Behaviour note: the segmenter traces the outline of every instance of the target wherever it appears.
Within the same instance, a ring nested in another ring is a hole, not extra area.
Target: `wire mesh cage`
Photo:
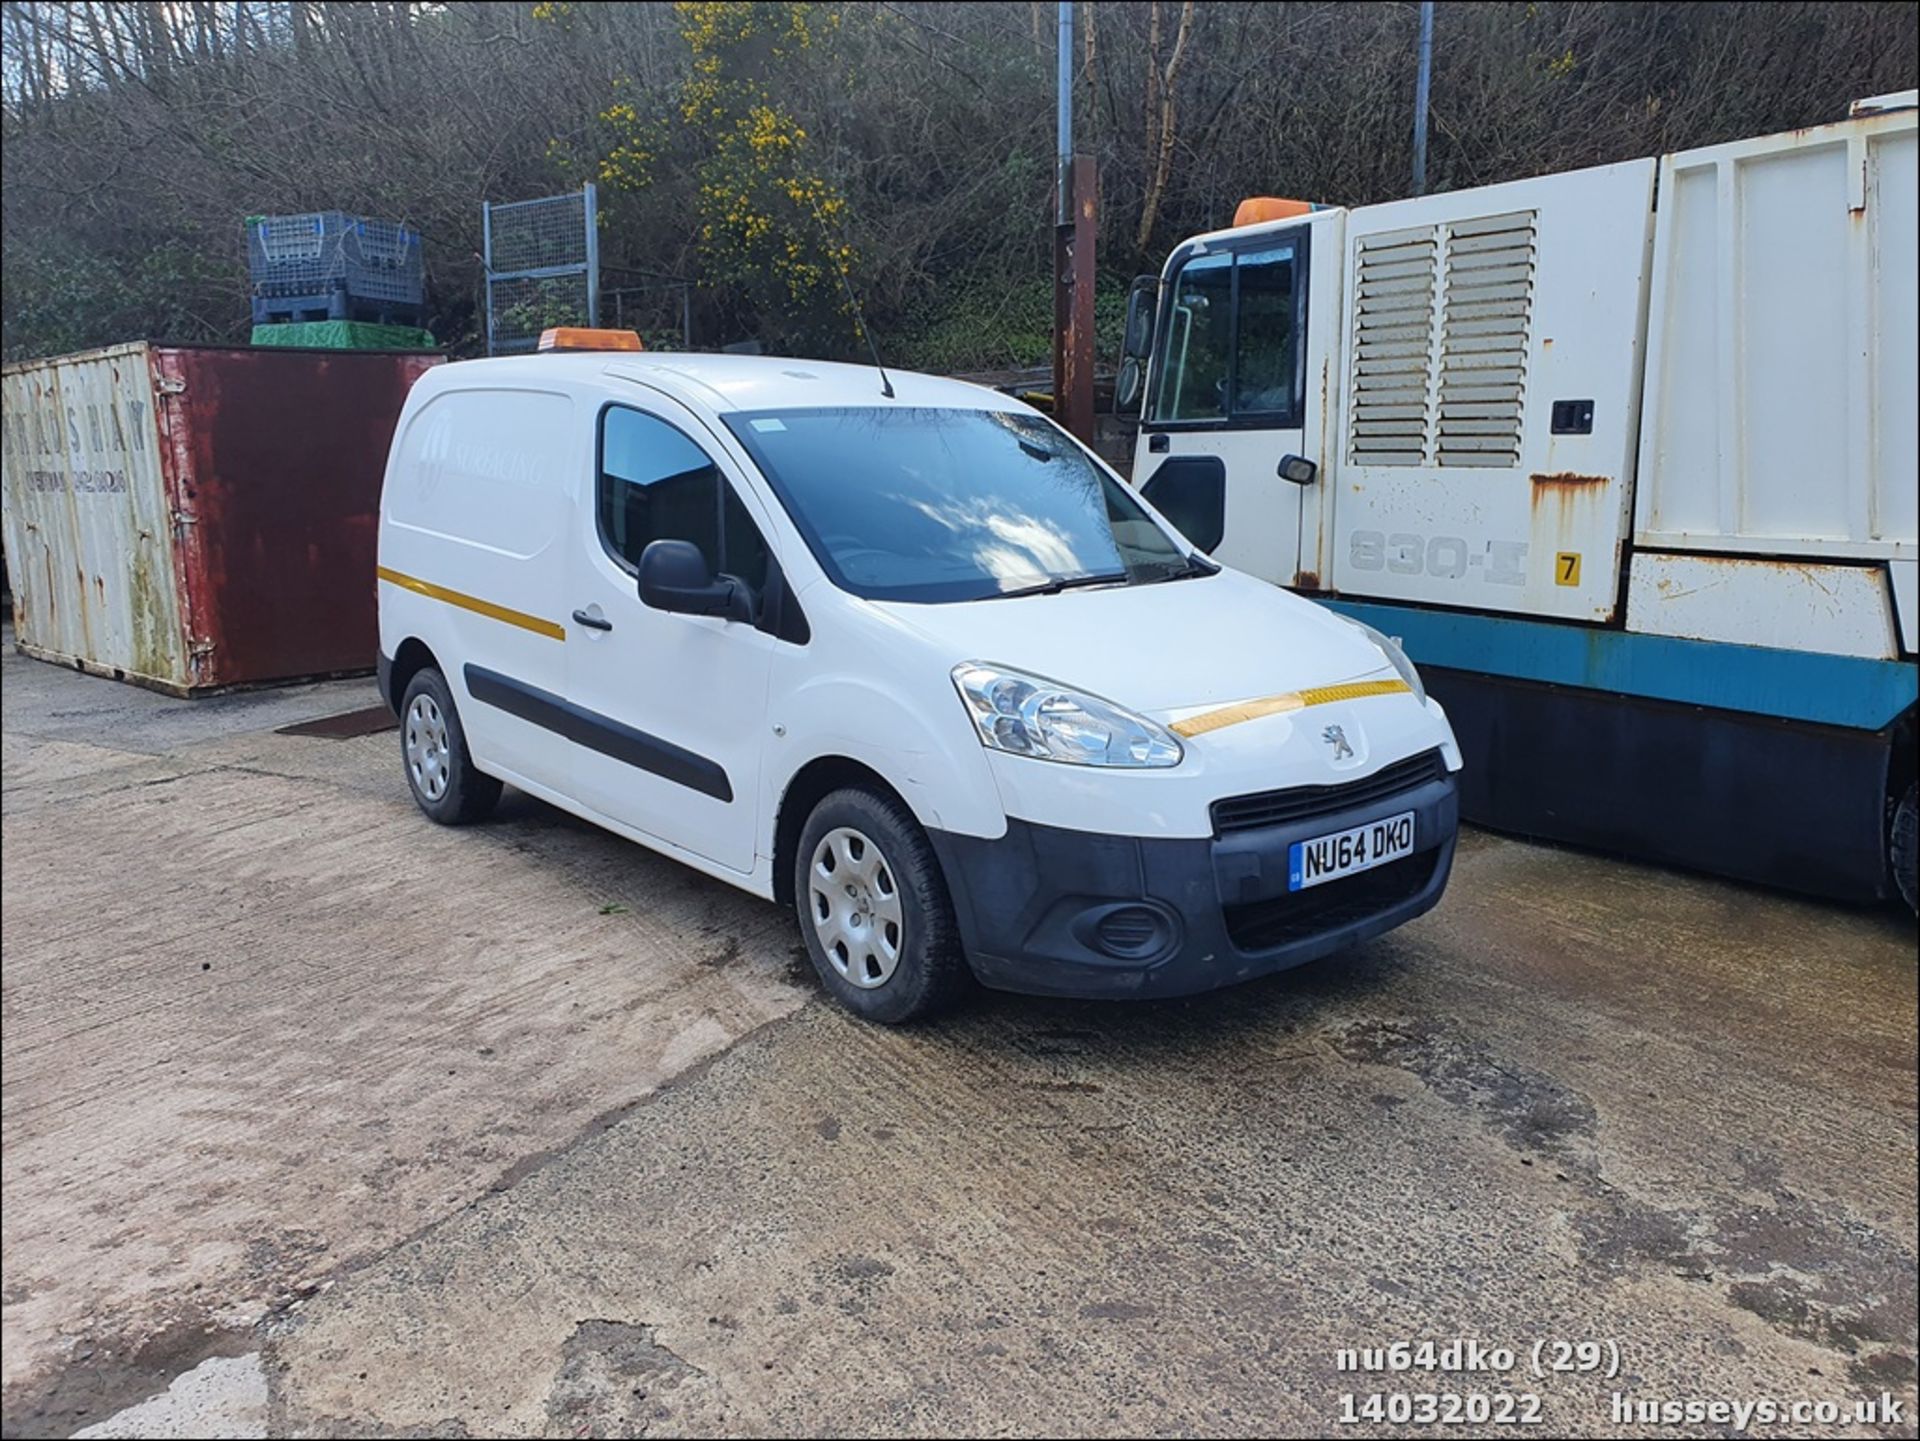
[[[599,312],[597,222],[594,186],[588,184],[578,191],[523,201],[483,205],[489,353],[508,353],[534,349],[542,330],[557,325],[597,325]]]
[[[498,274],[588,263],[587,196],[581,191],[531,200],[489,206],[491,256],[490,267]]]
[[[557,326],[585,326],[591,321],[585,277],[578,274],[538,277],[495,278],[491,287],[493,349],[499,354],[534,349],[543,330]]]

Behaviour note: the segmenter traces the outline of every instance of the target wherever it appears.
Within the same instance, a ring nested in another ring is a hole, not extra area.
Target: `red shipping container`
[[[138,343],[5,367],[5,529],[18,647],[23,653],[182,694],[371,669],[377,649],[375,560],[378,504],[387,451],[405,395],[416,377],[443,358],[439,354],[166,346]]]

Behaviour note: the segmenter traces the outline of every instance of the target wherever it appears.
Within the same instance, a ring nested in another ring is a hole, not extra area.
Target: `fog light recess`
[[[1171,938],[1171,929],[1167,918],[1155,908],[1137,904],[1125,904],[1103,909],[1093,919],[1089,937],[1094,948],[1110,956],[1123,959],[1136,959],[1150,956],[1162,950]]]

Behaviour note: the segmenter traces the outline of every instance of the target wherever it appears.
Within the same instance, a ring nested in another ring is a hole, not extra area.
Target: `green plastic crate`
[[[252,345],[262,347],[342,349],[347,350],[404,350],[437,349],[439,345],[430,331],[412,326],[341,320],[256,324],[252,331]]]

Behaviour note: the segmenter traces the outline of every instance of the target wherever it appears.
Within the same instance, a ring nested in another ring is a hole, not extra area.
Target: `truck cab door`
[[[1234,567],[1281,584],[1317,587],[1313,564],[1302,565],[1303,518],[1311,534],[1319,503],[1308,516],[1308,493],[1318,479],[1318,423],[1309,409],[1311,353],[1308,343],[1309,260],[1314,226],[1304,224],[1221,240],[1196,241],[1175,252],[1166,269],[1131,479],[1143,496],[1200,548]],[[1296,478],[1282,477],[1282,461],[1311,461],[1286,467]]]

